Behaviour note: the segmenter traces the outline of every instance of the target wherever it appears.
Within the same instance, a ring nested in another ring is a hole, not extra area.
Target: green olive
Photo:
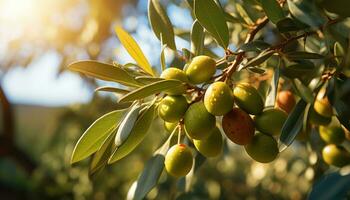
[[[190,106],[186,112],[184,118],[184,124],[185,130],[188,135],[191,139],[197,139],[197,140],[206,138],[210,135],[211,131],[215,128],[216,120],[215,116],[214,116],[207,111],[202,100],[191,105]]]
[[[175,177],[181,177],[187,175],[190,171],[192,167],[193,163],[193,158],[191,150],[184,144],[179,144],[172,146],[167,153],[165,157],[165,167],[167,172],[171,175]]]
[[[309,113],[308,116],[310,123],[316,125],[328,125],[331,121],[331,117],[325,117],[317,113],[313,108],[314,107],[310,107]]]
[[[218,155],[222,152],[223,144],[222,136],[220,131],[219,128],[215,127],[211,133],[208,138],[200,140],[193,140],[194,144],[196,148],[200,153],[206,157],[214,157]]]
[[[200,84],[205,82],[209,80],[215,74],[216,68],[216,61],[208,56],[195,56],[185,71],[189,81],[193,84]]]
[[[168,68],[163,71],[160,77],[165,79],[168,80],[174,79],[186,83],[188,83],[188,79],[185,73],[181,70],[177,68],[171,67],[172,68]],[[171,95],[180,95],[185,93],[187,88],[185,84],[174,88],[168,90],[164,92]]]
[[[283,90],[285,91],[280,91],[277,96],[276,105],[279,108],[283,110],[288,113],[290,113],[294,107],[296,103],[295,97],[294,97],[293,93],[287,90]]]
[[[245,146],[245,149],[248,155],[255,160],[259,162],[264,163],[272,162],[277,156],[279,152],[277,143],[275,139],[272,136],[263,134],[264,133],[257,133],[253,138],[251,142]]]
[[[281,132],[282,127],[288,116],[287,113],[279,109],[272,108],[264,110],[261,114],[255,116],[254,120],[256,129],[263,133],[273,135],[279,135]]]
[[[252,86],[246,83],[241,83],[236,86],[233,91],[234,99],[235,102],[237,106],[245,111],[250,114],[256,115],[262,112],[264,105],[262,98],[258,91]]]
[[[230,112],[224,115],[222,119],[222,127],[227,137],[233,142],[240,145],[244,145],[249,143],[252,139],[254,135],[255,130],[253,121],[249,115],[244,111],[238,108],[233,108]]]
[[[327,126],[319,126],[319,133],[322,140],[329,144],[341,144],[345,139],[345,133],[341,126],[334,125],[331,125]]]
[[[158,108],[158,115],[164,120],[168,122],[176,122],[180,120],[182,118],[186,111],[188,107],[188,105],[187,101],[185,97],[181,95],[177,96],[167,96],[160,101]]]
[[[222,82],[216,82],[212,84],[207,88],[204,98],[204,104],[209,113],[214,114],[212,115],[220,116],[225,114],[230,111],[233,107],[233,97],[232,92],[228,85],[226,83]]]
[[[332,107],[328,99],[325,95],[325,89],[321,89],[318,94],[314,103],[314,105],[313,107],[316,112],[324,117],[332,117],[333,114]]]
[[[329,144],[323,148],[322,152],[322,156],[324,160],[327,164],[332,165],[338,167],[342,167],[350,163],[350,155],[348,151],[343,147],[338,145],[333,144]]]

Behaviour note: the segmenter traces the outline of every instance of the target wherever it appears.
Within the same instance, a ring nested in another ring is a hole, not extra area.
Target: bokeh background
[[[126,199],[128,189],[137,178],[147,160],[160,142],[153,138],[165,137],[168,133],[163,131],[161,122],[156,123],[141,146],[125,159],[107,168],[97,176],[92,178],[88,176],[88,160],[70,167],[69,160],[76,141],[87,127],[97,118],[103,114],[116,108],[117,97],[109,94],[94,93],[94,88],[99,85],[111,85],[111,83],[96,81],[66,70],[67,65],[73,61],[88,59],[110,62],[128,63],[132,61],[115,36],[113,26],[122,25],[137,41],[154,67],[159,67],[159,57],[161,46],[151,29],[147,19],[147,0],[0,0],[0,96],[1,100],[0,117],[0,199]],[[304,199],[320,167],[314,165],[318,159],[303,142],[296,142],[272,164],[260,164],[249,159],[243,148],[230,144],[225,146],[224,154],[217,158],[208,160],[203,165],[193,180],[190,191],[176,197],[180,199]],[[164,0],[170,19],[177,33],[189,31],[193,21],[185,1],[177,0]],[[160,180],[160,186],[152,191],[146,198],[150,199],[167,199],[174,196],[175,191],[181,191],[174,181],[163,174]],[[191,47],[184,37],[175,37],[178,49]],[[167,65],[176,65],[176,55],[170,51],[166,51]],[[213,52],[220,56],[225,52],[212,48]]]

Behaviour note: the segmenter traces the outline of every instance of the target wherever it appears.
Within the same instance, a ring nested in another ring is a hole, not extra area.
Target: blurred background
[[[132,61],[115,36],[113,26],[122,25],[138,42],[153,66],[159,66],[160,43],[150,29],[147,18],[147,0],[0,0],[0,96],[1,102],[0,118],[0,199],[125,199],[128,189],[137,178],[144,165],[160,142],[154,144],[153,138],[166,135],[161,126],[161,122],[156,123],[143,143],[137,150],[125,159],[109,167],[91,181],[88,175],[88,160],[70,167],[69,161],[74,145],[85,129],[97,118],[103,114],[116,108],[116,96],[93,92],[97,85],[111,85],[111,83],[96,81],[65,70],[67,65],[74,61],[88,59],[110,62],[114,61],[125,64]],[[177,197],[181,199],[304,199],[318,171],[309,165],[316,163],[317,156],[307,153],[305,144],[297,142],[273,163],[266,165],[251,161],[242,148],[234,145],[226,146],[225,154],[217,158],[206,161],[194,179],[191,192]],[[167,11],[176,32],[181,35],[181,31],[189,31],[193,21],[186,1],[164,0]],[[163,175],[158,188],[151,191],[147,199],[167,199],[174,191],[174,181],[168,180]],[[190,44],[184,39],[185,37],[175,37],[178,49],[189,48]],[[167,65],[173,65],[178,62],[173,52],[166,51]],[[214,48],[216,55],[224,55],[221,51]]]

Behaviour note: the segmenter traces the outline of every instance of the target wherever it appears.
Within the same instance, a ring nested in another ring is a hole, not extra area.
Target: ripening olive
[[[165,157],[165,167],[167,172],[171,175],[175,177],[181,177],[187,175],[190,171],[192,167],[193,163],[193,158],[191,150],[184,144],[179,144],[172,146],[167,153]]]
[[[265,110],[260,114],[255,116],[254,120],[256,129],[263,133],[273,135],[279,135],[281,132],[282,127],[287,118],[287,113],[279,109],[274,108],[270,108]]]
[[[158,115],[164,120],[168,122],[176,122],[180,120],[182,118],[186,111],[188,107],[188,105],[187,101],[185,97],[181,95],[177,96],[167,96],[160,101],[158,108]]]
[[[232,92],[228,85],[226,83],[222,82],[216,82],[212,84],[207,88],[204,98],[204,104],[209,113],[210,113],[217,116],[223,115],[230,111],[233,107],[233,97]]]
[[[196,148],[200,153],[206,157],[214,157],[218,155],[222,152],[223,144],[222,136],[220,131],[216,126],[210,134],[209,137],[201,140],[193,140],[194,144]]]
[[[344,131],[341,126],[333,125],[334,124],[327,126],[320,126],[319,129],[319,133],[322,140],[329,144],[341,144],[345,139],[345,135]]]
[[[215,116],[214,116],[207,111],[202,101],[200,101],[190,105],[185,114],[184,119],[184,127],[186,132],[191,139],[198,139],[196,140],[207,138],[215,127],[216,120]]]
[[[245,145],[245,149],[248,155],[255,160],[259,162],[264,163],[272,162],[277,156],[279,152],[277,143],[275,139],[272,136],[263,134],[264,133],[259,133],[255,134],[252,140],[249,144]]]
[[[342,167],[350,163],[350,155],[348,151],[343,147],[338,145],[333,144],[329,144],[323,148],[322,152],[322,156],[324,160],[327,164],[332,165],[338,167]]]
[[[339,15],[342,17],[350,17],[349,6],[350,8],[350,1],[346,0],[331,0],[333,1],[327,0],[323,0],[320,5],[328,11]]]
[[[240,145],[244,145],[249,143],[252,139],[254,135],[255,130],[253,121],[249,115],[244,111],[238,108],[233,108],[230,112],[224,115],[222,119],[222,127],[227,137],[233,142]]]
[[[185,71],[186,74],[190,83],[195,84],[200,84],[207,81],[215,74],[216,68],[216,61],[213,59],[207,56],[195,56]]]
[[[283,110],[288,113],[290,113],[294,107],[296,103],[295,97],[294,96],[292,92],[285,90],[284,91],[280,91],[277,96],[276,105],[279,108]]]
[[[178,122],[170,122],[164,121],[164,126],[166,131],[170,133],[172,133],[174,129],[175,129],[178,124]]]
[[[308,112],[308,116],[310,123],[311,123],[315,125],[326,125],[330,123],[331,121],[331,117],[325,117],[317,113],[313,108],[314,107],[310,107],[309,114]]]
[[[168,80],[173,79],[178,80],[185,83],[188,83],[188,79],[185,73],[181,70],[177,68],[171,67],[172,68],[168,68],[163,71],[160,77],[165,79]],[[165,93],[172,95],[178,95],[183,94],[185,93],[187,88],[185,84],[180,86],[164,91],[166,92]]]
[[[321,115],[325,117],[331,117],[333,114],[332,107],[328,99],[325,95],[325,89],[321,89],[317,95],[315,102],[313,107],[316,112]]]
[[[263,109],[264,105],[262,98],[258,91],[252,86],[246,83],[240,83],[233,89],[234,100],[237,106],[247,112],[247,113],[255,115],[260,113]]]

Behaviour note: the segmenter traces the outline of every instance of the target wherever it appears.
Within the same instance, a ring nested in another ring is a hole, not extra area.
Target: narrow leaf
[[[73,63],[68,66],[68,69],[79,72],[92,77],[103,80],[116,82],[127,86],[137,86],[142,85],[136,81],[131,75],[121,68],[113,65],[112,65],[95,61],[79,61]]]
[[[135,78],[137,81],[146,85],[152,83],[157,82],[165,79],[156,77],[143,76],[139,76]]]
[[[130,91],[114,87],[106,86],[102,86],[104,87],[99,87],[95,89],[95,92],[103,91],[106,92],[111,92],[115,93],[124,94],[131,92]]]
[[[176,47],[174,37],[174,32],[173,27],[169,19],[165,10],[160,3],[159,0],[149,0],[148,5],[148,16],[152,29],[158,39],[163,41],[167,46],[176,51]]]
[[[237,3],[236,5],[236,9],[239,15],[240,15],[247,25],[254,25],[254,23],[246,11],[243,7],[242,5]]]
[[[298,79],[293,79],[293,81],[292,82],[294,87],[298,93],[301,98],[308,103],[312,104],[314,100],[314,97],[312,92],[311,89],[306,86]]]
[[[278,85],[280,74],[279,66],[275,68],[274,72],[269,89],[269,93],[266,99],[265,103],[265,107],[270,106],[274,106],[275,104],[278,89]]]
[[[257,52],[261,52],[266,49],[270,47],[271,46],[267,43],[261,40],[257,40],[247,43],[244,44],[238,49],[244,51],[244,52],[248,52],[252,51]]]
[[[224,14],[221,8],[212,0],[194,0],[194,11],[196,18],[203,27],[210,33],[220,46],[221,46],[226,49],[228,45],[229,41],[229,34],[228,27],[225,20]]]
[[[145,86],[139,88],[127,94],[120,99],[119,102],[126,102],[144,98],[154,94],[156,94],[168,89],[180,86],[185,83],[183,83],[177,80],[160,80],[162,81],[155,82]]]
[[[275,24],[284,18],[285,16],[281,7],[276,0],[260,0],[261,4],[266,14],[269,19],[270,20]]]
[[[71,163],[77,162],[89,156],[98,150],[101,146],[106,138],[115,130],[126,111],[127,110],[117,110],[104,115],[98,119],[86,130],[77,143],[73,151],[71,159]]]
[[[316,53],[306,52],[298,51],[294,51],[296,52],[290,52],[286,53],[286,56],[290,59],[294,60],[307,59],[320,59],[324,58],[324,56]]]
[[[248,61],[246,65],[244,66],[246,67],[253,66],[257,66],[263,63],[268,59],[274,54],[274,51],[272,50],[267,50],[269,51],[264,51],[261,53],[256,57]]]
[[[324,17],[319,11],[319,10],[316,6],[316,4],[312,1],[306,1],[302,0],[295,3],[291,0],[286,1],[288,2],[289,9],[292,15],[300,21],[312,27],[318,27],[324,24],[326,21]]]
[[[294,140],[297,134],[301,131],[303,124],[303,119],[304,113],[307,103],[302,99],[300,99],[288,117],[284,124],[282,128],[281,133],[279,140],[279,151],[281,152],[287,148]]]
[[[198,56],[203,54],[204,44],[204,36],[205,36],[203,27],[200,24],[198,20],[195,20],[192,26],[191,33],[191,52],[195,54],[194,55]]]
[[[153,76],[154,76],[154,73],[151,66],[149,62],[145,56],[141,49],[137,43],[125,30],[120,27],[116,27],[115,31],[120,41],[124,47],[130,55],[144,71]]]
[[[150,128],[155,116],[155,112],[156,106],[152,104],[143,112],[136,122],[131,132],[127,138],[121,146],[116,148],[111,156],[108,161],[109,165],[110,164],[119,160],[123,158],[133,151],[141,142],[145,137],[147,133]]]

